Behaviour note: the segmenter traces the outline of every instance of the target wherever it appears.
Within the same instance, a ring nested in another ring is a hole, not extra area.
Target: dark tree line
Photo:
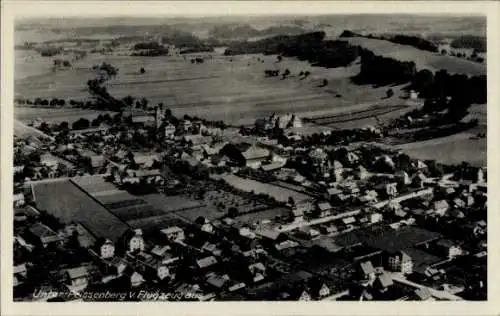
[[[367,50],[363,50],[361,61],[361,70],[359,74],[353,78],[353,82],[361,84],[373,84],[382,85],[410,83],[410,88],[420,93],[420,97],[427,99],[444,99],[450,96],[454,103],[458,103],[468,104],[475,103],[482,104],[486,103],[487,89],[487,81],[485,75],[474,76],[470,77],[462,74],[450,74],[444,69],[440,70],[435,73],[425,69],[416,72],[415,62],[405,62],[386,57],[378,56]]]
[[[349,30],[344,30],[340,37],[362,37],[376,39],[387,40],[394,43],[399,44],[411,46],[419,49],[428,51],[433,52],[438,52],[438,47],[432,42],[423,38],[417,36],[403,35],[400,34],[392,36],[375,36],[371,34],[366,36],[353,32]]]
[[[153,49],[141,50],[137,52],[134,52],[130,55],[133,56],[146,56],[151,57],[164,56],[169,54],[169,50],[166,48],[160,47],[162,48]]]
[[[63,52],[63,48],[61,47],[48,46],[44,47],[41,47],[36,49],[36,50],[41,56],[45,57],[49,57],[57,55],[62,53]]]
[[[232,43],[225,52],[225,55],[232,55],[258,53],[269,54],[276,54],[287,57],[296,57],[301,60],[307,60],[314,66],[319,66],[329,68],[340,67],[344,67],[349,65],[359,57],[359,48],[356,46],[352,46],[346,41],[331,40],[325,41],[325,32],[312,32],[304,34],[292,36],[277,36],[253,42],[244,42]]]
[[[382,85],[394,84],[402,84],[411,81],[416,72],[416,66],[414,62],[403,62],[390,58],[376,55],[369,50],[363,49],[361,56],[361,70],[359,74],[353,78],[353,82],[362,84],[366,83]]]
[[[416,73],[411,82],[411,88],[419,92],[420,92],[421,97],[428,99],[442,99],[448,96],[455,100],[467,103],[475,103],[482,104],[486,103],[487,91],[487,82],[486,75],[473,76],[471,77],[461,74],[450,74],[444,69],[438,71],[434,74],[428,70],[422,70]]]
[[[280,70],[269,70],[269,69],[264,71],[266,77],[275,77],[279,76]]]
[[[163,46],[159,44],[160,43],[153,41],[155,42],[141,42],[134,45],[133,49],[136,50],[155,50],[163,48]]]
[[[200,64],[204,62],[204,59],[199,57],[195,57],[197,58],[194,58],[190,60],[192,62],[190,63],[196,64],[194,63],[199,64]]]
[[[454,39],[450,44],[452,48],[470,48],[474,49],[478,52],[486,52],[487,44],[486,38],[485,37],[470,35],[463,35],[459,37]]]
[[[53,107],[58,106],[62,106],[66,105],[66,100],[63,99],[53,98],[50,100],[46,99],[36,98],[33,101],[28,99],[21,98],[17,98],[16,97],[15,102],[21,105],[34,105],[51,106]]]
[[[400,35],[396,35],[388,40],[392,42],[399,44],[412,46],[419,49],[428,51],[433,52],[438,52],[438,46],[433,43],[432,42],[422,38],[416,36]]]

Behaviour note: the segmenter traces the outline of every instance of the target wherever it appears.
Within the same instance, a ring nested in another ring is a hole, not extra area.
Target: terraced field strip
[[[150,84],[156,83],[177,82],[190,81],[199,80],[203,80],[207,79],[220,78],[220,76],[203,76],[201,77],[184,78],[168,79],[163,79],[144,81],[126,82],[108,83],[107,86],[122,86],[135,85]]]
[[[347,122],[357,120],[378,116],[393,112],[398,110],[407,108],[407,105],[400,105],[398,106],[375,106],[371,108],[363,110],[338,114],[318,116],[313,118],[308,118],[314,123],[320,125],[327,125],[337,123]]]

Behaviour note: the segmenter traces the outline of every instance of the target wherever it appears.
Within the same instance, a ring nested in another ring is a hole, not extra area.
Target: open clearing
[[[466,74],[470,76],[477,75],[486,75],[486,65],[453,56],[443,55],[422,50],[416,48],[408,45],[403,45],[390,42],[385,40],[356,37],[351,38],[341,38],[353,45],[357,45],[372,51],[377,55],[394,58],[401,61],[414,61],[418,70],[427,69],[434,72],[441,69],[445,69],[450,73]]]
[[[46,108],[24,107],[14,107],[14,117],[18,120],[26,123],[30,123],[36,119],[39,119],[43,121],[48,122],[59,123],[65,121],[71,124],[81,118],[85,118],[89,120],[96,118],[100,114],[104,115],[108,112],[111,116],[115,113],[108,111],[100,111],[87,109],[71,108]]]
[[[273,220],[278,217],[282,217],[286,215],[289,211],[288,209],[284,208],[274,208],[265,210],[244,214],[243,214],[233,219],[237,222],[241,224],[250,225],[266,220]]]
[[[349,78],[359,73],[359,65],[343,68],[326,69],[318,67],[311,67],[307,62],[285,57],[282,62],[276,64],[276,56],[250,55],[226,57],[213,53],[211,58],[206,58],[203,64],[192,64],[189,59],[193,56],[179,57],[138,57],[91,54],[84,59],[74,62],[72,69],[23,77],[16,80],[15,90],[16,95],[31,99],[38,97],[46,98],[81,99],[87,98],[86,81],[96,75],[90,68],[104,60],[120,69],[117,77],[105,83],[110,93],[116,97],[120,98],[130,95],[137,98],[147,97],[152,105],[162,102],[177,115],[187,114],[207,117],[216,120],[222,119],[233,124],[252,124],[256,118],[272,114],[293,112],[302,117],[337,111],[345,112],[350,110],[351,106],[374,101],[381,105],[395,105],[402,92],[396,89],[394,98],[383,100],[387,87],[375,88],[368,86],[358,86],[351,83]],[[264,77],[264,69],[290,70],[291,74],[285,81],[278,77],[268,78]],[[312,73],[309,77],[301,80],[298,74],[307,70]],[[327,87],[319,87],[323,79],[327,79],[329,83]],[[146,68],[146,73],[142,75],[138,74],[141,67]]]
[[[487,162],[487,141],[485,138],[479,139],[474,139],[474,134],[465,132],[441,138],[434,139],[426,141],[410,143],[396,146],[397,148],[401,149],[409,155],[416,158],[423,159],[433,159],[439,162],[447,164],[459,164],[464,161],[468,162],[473,165],[482,166],[486,166]]]
[[[237,189],[248,192],[252,191],[257,194],[266,194],[271,196],[278,201],[283,202],[287,202],[290,196],[297,202],[307,200],[312,198],[305,194],[300,193],[292,190],[269,184],[256,181],[251,179],[242,178],[231,174],[229,175],[222,176],[222,179]]]

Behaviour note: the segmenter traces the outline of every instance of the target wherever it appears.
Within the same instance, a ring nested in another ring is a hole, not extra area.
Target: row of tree
[[[485,75],[474,76],[470,77],[462,74],[450,74],[443,69],[433,73],[429,70],[424,69],[416,72],[416,66],[414,62],[406,62],[376,55],[372,52],[367,50],[363,50],[361,61],[361,70],[359,74],[353,78],[353,82],[362,84],[365,83],[381,85],[398,84],[410,83],[409,88],[414,90],[420,93],[420,97],[427,99],[439,99],[443,100],[449,97],[454,101],[443,105],[466,107],[473,103],[483,104],[486,103],[487,91],[487,81]]]
[[[419,49],[432,52],[438,52],[438,48],[435,44],[430,41],[417,36],[400,35],[396,35],[388,40],[392,42],[399,44],[412,46]]]
[[[131,56],[145,56],[150,57],[165,56],[169,54],[169,49],[167,48],[159,47],[161,48],[152,49],[148,49],[136,51],[131,53]]]
[[[471,77],[461,74],[449,74],[446,70],[442,69],[434,73],[428,70],[422,70],[416,73],[411,80],[411,88],[419,92],[421,97],[428,99],[443,99],[448,96],[452,98],[452,100],[460,100],[466,103],[473,103],[482,104],[486,103],[487,93],[487,80],[486,75],[473,76]]]
[[[53,98],[50,100],[37,97],[33,100],[22,98],[17,98],[14,100],[16,104],[23,105],[33,105],[50,106],[54,106],[52,107],[58,106],[62,106],[66,105],[66,100],[57,98]]]

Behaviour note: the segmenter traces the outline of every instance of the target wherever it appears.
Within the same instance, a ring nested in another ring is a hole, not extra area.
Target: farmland
[[[103,236],[112,240],[118,239],[128,228],[126,224],[90,197],[72,182],[66,179],[59,179],[57,180],[36,182],[32,184],[33,195],[37,208],[41,210],[46,210],[55,216],[66,222],[77,221],[81,222],[84,226],[98,236]]]
[[[75,178],[73,181],[81,188],[105,206],[110,212],[130,226],[139,228],[151,231],[168,227],[173,220],[190,220],[204,214],[210,217],[203,203],[196,201],[184,196],[167,196],[157,193],[138,196],[134,196],[123,190],[118,190],[112,183],[106,182],[104,178],[100,176],[86,176]],[[180,219],[179,214],[184,215],[184,212],[190,212]]]
[[[207,117],[211,119],[221,119],[234,124],[252,124],[256,117],[265,116],[275,113],[293,112],[300,116],[308,116],[335,111],[350,111],[351,106],[376,100],[378,104],[394,104],[397,100],[398,90],[393,100],[383,100],[387,88],[374,88],[366,86],[356,86],[348,79],[359,72],[359,64],[346,68],[326,69],[311,66],[306,62],[290,58],[286,58],[276,64],[276,56],[251,55],[228,57],[212,53],[212,58],[206,57],[203,64],[192,64],[189,60],[193,56],[179,57],[138,57],[101,55],[91,54],[85,59],[74,62],[72,69],[24,77],[16,80],[15,90],[16,95],[31,99],[38,97],[46,98],[79,99],[89,98],[85,82],[96,75],[89,68],[102,61],[112,64],[120,69],[119,74],[105,85],[113,96],[120,98],[130,95],[137,98],[147,97],[152,105],[162,102],[177,115],[187,114]],[[264,69],[290,69],[291,75],[285,80],[264,77]],[[40,109],[24,109],[15,115],[23,120],[40,116]],[[312,73],[308,78],[300,80],[298,72],[308,70]],[[330,83],[327,87],[319,87],[323,79],[327,79]],[[56,118],[68,120],[63,114],[65,109]],[[139,74],[139,68],[145,68],[146,74]],[[92,115],[96,112],[85,113],[80,115]],[[28,114],[33,110],[38,116]],[[71,115],[77,116],[71,108]]]
[[[474,139],[474,134],[470,133],[461,133],[446,137],[419,142],[410,143],[397,146],[397,147],[413,157],[421,159],[434,159],[439,162],[449,164],[459,164],[465,161],[478,166],[485,166],[487,162],[487,139]]]
[[[416,67],[418,70],[423,69],[428,69],[434,72],[441,69],[445,69],[450,73],[466,74],[470,76],[477,75],[486,75],[486,65],[452,56],[443,56],[437,53],[420,50],[411,46],[397,44],[384,40],[356,37],[353,38],[342,38],[353,45],[357,45],[370,50],[377,55],[393,58],[402,61],[412,61],[416,63]]]
[[[99,111],[86,109],[70,108],[45,108],[23,107],[14,107],[14,115],[16,119],[22,122],[30,123],[36,119],[39,119],[43,121],[50,122],[58,123],[64,121],[68,122],[70,124],[82,117],[91,120],[98,116],[99,114],[112,113],[108,111]]]

